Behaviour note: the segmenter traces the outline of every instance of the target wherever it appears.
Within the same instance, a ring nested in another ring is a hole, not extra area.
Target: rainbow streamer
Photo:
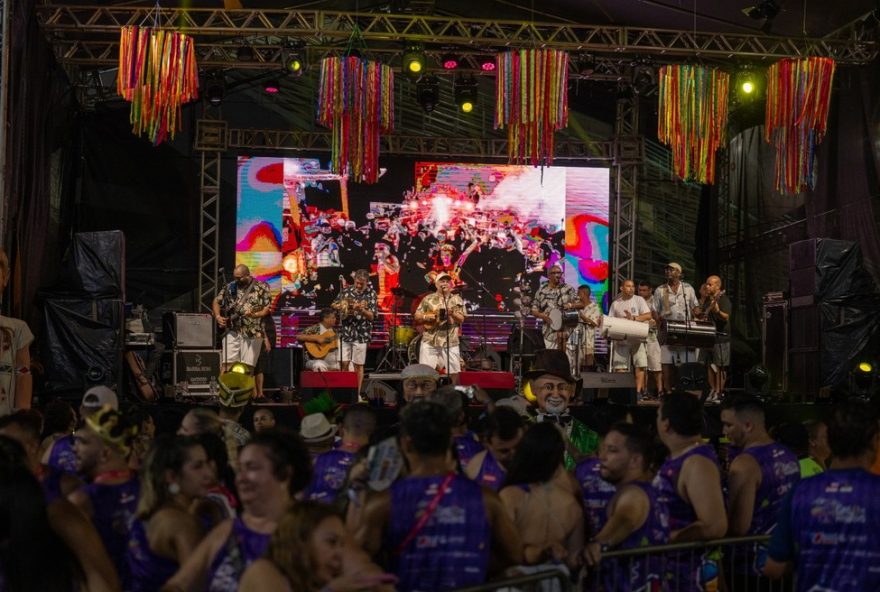
[[[319,124],[332,129],[332,149],[330,169],[337,174],[349,174],[354,180],[374,184],[379,178],[378,158],[380,145],[379,134],[392,132],[394,128],[393,98],[394,94],[394,78],[392,69],[386,65],[354,56],[323,58],[321,65],[317,117]]]
[[[816,176],[814,168],[816,146],[823,141],[826,130],[835,65],[834,59],[813,57],[802,59],[784,59],[771,66],[768,73],[765,131],[765,141],[774,144],[776,151],[775,173],[777,190],[784,194],[795,195],[807,189],[815,188]]]
[[[135,26],[127,26],[121,28],[117,93],[131,103],[130,120],[135,135],[146,136],[156,145],[174,136],[180,125],[182,104],[198,99],[198,76],[193,39],[187,35],[172,31]]]
[[[513,163],[552,164],[554,152],[555,131],[568,126],[568,54],[563,51],[548,49],[525,49],[498,54],[496,58],[496,87],[495,130],[507,126],[509,160]]]
[[[660,68],[659,83],[658,139],[672,151],[674,172],[680,179],[708,184],[714,183],[715,173],[716,151],[725,142],[728,117],[729,75],[717,69],[691,65],[666,65]]]

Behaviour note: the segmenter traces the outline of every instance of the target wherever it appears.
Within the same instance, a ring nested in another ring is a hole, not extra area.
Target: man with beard
[[[128,525],[136,511],[140,490],[139,482],[136,476],[128,467],[128,457],[137,429],[122,414],[105,405],[100,411],[86,419],[75,435],[75,447],[78,471],[90,479],[90,483],[70,494],[69,500],[92,520],[119,575],[123,590],[130,590],[131,582],[126,553],[128,537]]]
[[[693,319],[693,310],[698,304],[696,295],[692,286],[681,281],[682,269],[680,264],[671,261],[665,268],[667,282],[656,288],[654,295],[653,308],[659,320],[682,321]],[[673,347],[664,345],[661,349],[661,356],[663,380],[666,389],[673,390],[677,384],[676,367],[684,363],[697,361],[693,350],[683,347]]]
[[[464,302],[459,295],[451,293],[451,276],[446,273],[439,273],[435,279],[436,292],[425,297],[421,302],[414,316],[416,323],[425,323],[425,330],[422,334],[419,355],[419,363],[435,368],[446,373],[456,384],[461,370],[461,360],[459,343],[461,326],[466,317]]]
[[[363,370],[366,358],[367,349],[371,339],[373,321],[378,312],[377,297],[369,283],[369,272],[363,269],[355,271],[353,285],[342,289],[331,306],[341,315],[339,362],[342,370],[350,370],[349,364],[353,365],[358,377],[358,393],[363,381]]]
[[[271,313],[271,297],[268,285],[253,278],[246,265],[237,265],[233,271],[234,281],[222,288],[212,303],[213,315],[219,327],[225,330],[222,343],[223,351],[223,372],[227,371],[234,364],[239,362],[255,367],[263,344],[263,318]]]
[[[556,310],[560,311],[570,309],[577,298],[574,288],[564,283],[562,268],[558,265],[553,265],[548,272],[548,282],[542,285],[536,293],[533,301],[532,314],[542,321],[542,331],[545,347],[549,349],[564,350],[564,344],[567,337],[564,327],[557,330],[552,329],[551,311]]]
[[[566,469],[571,470],[582,456],[594,454],[598,450],[599,436],[580,421],[570,415],[569,404],[575,394],[576,380],[571,374],[569,362],[565,352],[558,350],[542,350],[536,354],[532,368],[524,377],[528,380],[536,400],[538,411],[536,422],[553,422],[559,424],[567,438],[567,451],[565,457]]]
[[[499,406],[487,417],[482,437],[485,450],[476,454],[465,467],[464,471],[467,476],[484,486],[495,491],[500,489],[505,479],[507,468],[514,455],[517,446],[525,431],[525,423],[523,419],[514,409],[509,407]]]
[[[641,427],[626,423],[615,424],[605,437],[600,455],[600,471],[603,479],[613,484],[617,490],[607,508],[607,519],[601,531],[592,538],[585,549],[587,563],[592,566],[600,565],[600,577],[606,590],[628,591],[653,589],[660,586],[663,579],[662,557],[650,556],[645,560],[626,558],[600,562],[602,549],[625,549],[666,544],[669,540],[669,517],[665,505],[660,502],[651,483],[652,475],[650,467],[654,443],[649,433]]]

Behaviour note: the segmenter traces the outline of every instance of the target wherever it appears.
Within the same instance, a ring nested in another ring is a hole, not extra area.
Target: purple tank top
[[[306,499],[327,503],[332,503],[344,485],[348,472],[355,456],[352,452],[336,449],[318,455],[314,462],[312,481],[303,494]]]
[[[69,474],[77,474],[76,458],[73,435],[66,435],[56,440],[53,444],[47,464],[51,468],[56,469]]]
[[[861,469],[829,470],[802,481],[796,486],[793,496],[790,516],[794,541],[799,549],[796,559],[798,590],[827,590],[831,592],[857,590],[880,590],[880,528],[880,477]]]
[[[225,545],[220,549],[212,562],[209,577],[208,592],[234,592],[238,590],[239,581],[244,571],[250,564],[264,555],[268,547],[271,535],[256,532],[248,528],[239,516],[234,519],[231,533]]]
[[[131,592],[156,592],[175,574],[179,567],[178,563],[170,559],[156,555],[150,548],[145,525],[140,519],[134,518],[130,526],[127,554],[128,565],[131,577]]]
[[[496,492],[500,490],[506,476],[506,470],[500,465],[491,452],[487,450],[479,471],[474,480],[476,482]]]
[[[762,446],[754,447],[745,449],[741,454],[747,454],[753,457],[761,469],[761,483],[756,494],[752,521],[748,535],[769,534],[775,526],[780,506],[784,497],[800,479],[800,467],[796,455],[787,448],[777,443],[772,443]]]
[[[600,565],[601,576],[605,589],[623,592],[660,589],[665,576],[664,561],[662,557],[654,555],[646,555],[635,560],[625,558],[604,560]],[[663,503],[658,500],[656,491],[650,483],[637,481],[627,485],[640,488],[648,497],[649,511],[646,519],[642,526],[633,532],[617,546],[615,550],[667,544],[670,536],[668,511]]]
[[[472,431],[468,431],[465,435],[459,436],[455,436],[453,439],[459,462],[461,467],[465,467],[475,455],[482,451],[483,447],[480,443],[476,436]]]
[[[479,585],[485,582],[489,562],[490,544],[490,530],[481,488],[477,483],[461,476],[454,476],[435,510],[424,526],[403,549],[397,552],[424,510],[431,503],[446,476],[406,478],[391,485],[391,506],[393,510],[386,534],[386,547],[393,555],[392,561],[393,571],[401,578],[396,588],[402,592],[432,592]]]
[[[701,444],[674,459],[667,459],[661,467],[654,479],[653,486],[656,492],[658,501],[666,506],[669,516],[670,531],[676,531],[694,522],[696,517],[693,507],[679,496],[677,486],[684,461],[694,456],[704,456],[718,466],[718,459],[712,447],[707,444]],[[709,550],[701,554],[692,552],[670,553],[667,559],[667,569],[676,583],[678,592],[698,592],[718,586],[719,572],[714,550]],[[719,488],[720,486],[720,467],[719,469]]]
[[[579,462],[575,468],[575,477],[582,488],[584,508],[590,535],[596,535],[604,526],[607,519],[606,509],[609,502],[616,492],[615,486],[601,478],[599,458],[589,457]]]
[[[131,590],[131,576],[129,572],[126,551],[129,536],[128,527],[134,517],[139,498],[140,486],[137,478],[133,478],[123,483],[115,484],[90,483],[84,486],[84,490],[90,499],[93,512],[92,520],[119,575],[123,590]]]

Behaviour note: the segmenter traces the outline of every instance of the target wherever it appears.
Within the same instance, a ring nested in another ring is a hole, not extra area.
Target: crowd
[[[576,387],[564,352],[541,351],[527,377],[535,403],[516,395],[494,401],[479,389],[442,385],[436,370],[416,364],[405,369],[400,406],[390,410],[356,404],[334,414],[306,414],[296,432],[265,406],[243,416],[249,401],[240,383],[220,384],[220,410],[191,408],[172,430],[165,419],[155,423],[148,410],[121,408],[116,393],[103,386],[86,391],[77,412],[58,400],[39,410],[22,410],[0,417],[0,591],[263,591],[448,590],[481,585],[496,578],[553,569],[583,590],[752,590],[795,571],[797,590],[880,590],[879,477],[871,472],[880,432],[876,410],[866,402],[841,402],[822,424],[767,426],[763,404],[755,398],[729,396],[721,405],[721,438],[707,438],[707,418],[699,398],[682,391],[665,395],[652,422],[641,408],[633,418],[623,406],[592,407],[590,417],[571,415]],[[686,552],[647,553],[639,562],[619,558],[619,551],[750,535],[771,535],[734,556],[715,544]],[[250,432],[240,422],[250,416]],[[730,582],[750,582],[748,589]]]

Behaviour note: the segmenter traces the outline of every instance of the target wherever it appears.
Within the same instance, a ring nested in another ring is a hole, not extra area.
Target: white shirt
[[[659,286],[654,293],[653,304],[654,308],[660,317],[667,320],[682,321],[693,318],[692,309],[698,305],[696,296],[693,287],[684,282],[680,282],[676,293],[666,284]],[[664,301],[668,298],[669,310],[664,309]]]
[[[626,312],[629,312],[633,320],[638,316],[650,312],[648,305],[644,299],[638,295],[634,295],[627,299],[619,297],[612,302],[609,311],[609,316],[617,318],[627,318]]]

